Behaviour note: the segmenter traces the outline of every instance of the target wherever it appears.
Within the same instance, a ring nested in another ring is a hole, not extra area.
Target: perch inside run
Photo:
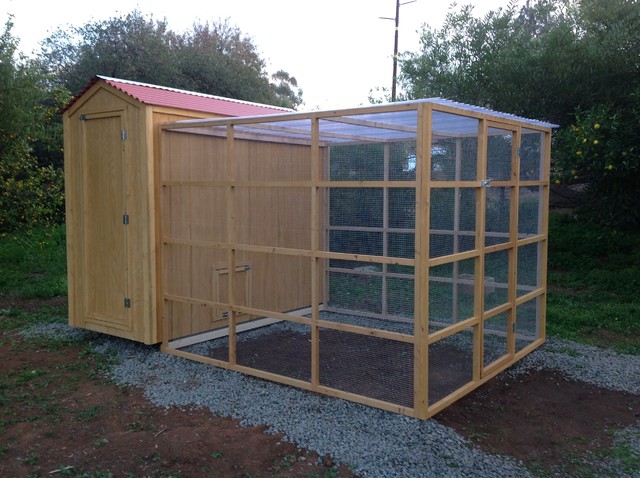
[[[164,351],[275,381],[420,418],[428,418],[541,345],[545,336],[546,266],[550,142],[553,125],[439,99],[433,99],[338,111],[286,114],[261,117],[183,121],[163,125],[160,173],[164,320]]]

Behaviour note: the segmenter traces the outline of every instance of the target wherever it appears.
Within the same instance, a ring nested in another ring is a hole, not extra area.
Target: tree
[[[275,103],[275,96],[270,87],[264,61],[259,55],[255,45],[237,28],[226,22],[194,24],[191,32],[187,32],[176,39],[175,49],[178,69],[181,75],[182,88],[228,97],[264,103]]]
[[[514,0],[505,8],[490,12],[482,18],[474,17],[471,5],[450,11],[441,29],[425,28],[422,33],[420,52],[405,54],[401,60],[401,80],[408,98],[440,96],[533,118],[545,119],[559,124],[561,128],[554,143],[554,169],[558,180],[586,184],[585,205],[598,203],[597,207],[582,208],[598,220],[616,226],[640,226],[640,220],[630,210],[638,192],[626,182],[640,182],[637,168],[606,163],[607,169],[595,167],[604,156],[593,156],[597,150],[582,151],[583,157],[576,156],[575,142],[585,139],[576,132],[585,130],[584,123],[607,125],[608,145],[616,150],[610,154],[629,153],[637,137],[625,125],[637,121],[637,95],[640,90],[640,6],[638,0],[539,0],[519,8]],[[621,174],[614,174],[608,165],[620,170]],[[585,169],[588,164],[595,165],[591,170]]]
[[[301,91],[286,90],[286,81],[283,76],[280,83],[270,83],[265,63],[252,40],[227,21],[213,23],[207,22],[193,25],[191,30],[181,34],[169,30],[166,20],[155,20],[135,10],[127,15],[58,30],[44,42],[40,59],[59,84],[74,93],[78,92],[97,74],[104,75],[250,101],[287,106],[298,106],[301,102]],[[285,74],[292,86],[296,79],[281,70],[276,75]]]
[[[279,70],[271,76],[272,81],[271,86],[275,93],[277,104],[288,108],[295,109],[302,103],[302,90],[298,86],[296,78],[290,75],[285,70]]]
[[[61,28],[43,42],[40,58],[43,63],[54,76],[57,83],[65,87],[74,94],[78,92],[97,74],[165,85],[169,84],[178,75],[172,55],[171,47],[172,35],[168,30],[167,22],[144,17],[139,11],[135,10],[125,16],[111,18],[107,20],[90,22],[80,27]]]
[[[0,231],[4,231],[62,222],[64,216],[63,185],[61,167],[61,126],[54,112],[60,107],[60,103],[47,102],[48,95],[46,78],[37,62],[33,62],[17,54],[18,42],[11,32],[13,25],[10,17],[0,38],[0,107],[3,113],[0,117]],[[48,154],[36,155],[38,149],[46,150]],[[57,97],[61,101],[65,101],[67,97]]]
[[[467,6],[449,12],[441,29],[425,28],[422,33],[420,52],[403,54],[400,78],[409,98],[441,96],[517,114],[544,119],[564,125],[570,125],[575,108],[585,108],[600,102],[616,102],[633,91],[639,68],[637,53],[640,9],[637,0],[539,0],[518,9],[513,1],[505,8],[489,12],[482,18],[473,17],[473,7]],[[606,10],[606,17],[600,16]]]
[[[589,201],[584,203],[582,214],[614,227],[624,229],[637,227],[640,223],[640,208],[638,202],[640,195],[640,131],[637,127],[640,123],[640,87],[635,94],[629,96],[627,106],[599,105],[577,113],[574,124],[559,131],[556,138],[555,181],[570,184],[582,184],[587,188],[586,193]]]

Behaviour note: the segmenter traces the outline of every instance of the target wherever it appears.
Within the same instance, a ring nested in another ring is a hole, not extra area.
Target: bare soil
[[[267,427],[241,427],[237,421],[213,415],[209,410],[194,408],[158,408],[146,400],[139,389],[118,387],[96,371],[100,369],[99,357],[80,348],[65,346],[57,348],[45,343],[25,342],[13,334],[0,331],[0,477],[38,476],[253,477],[356,477],[346,465],[336,466],[330,457],[320,457],[284,440],[281,435],[267,434]],[[640,396],[602,389],[585,383],[566,380],[556,371],[542,371],[511,378],[503,374],[457,402],[433,418],[453,428],[487,451],[517,457],[535,469],[564,476],[578,474],[586,457],[609,449],[612,445],[612,432],[640,422]],[[30,308],[39,304],[18,304]]]
[[[101,374],[95,374],[95,357],[76,348],[64,347],[57,350],[29,344],[4,334],[0,348],[0,372],[4,377],[0,384],[0,477],[54,476],[116,476],[158,477],[171,476],[194,477],[351,477],[356,476],[345,466],[336,467],[331,459],[303,450],[284,440],[281,435],[266,434],[267,427],[241,427],[236,420],[215,416],[208,410],[197,408],[158,408],[145,399],[139,389],[121,387],[108,382]]]
[[[561,476],[581,476],[588,460],[603,455],[613,446],[613,432],[640,424],[640,396],[601,388],[583,382],[567,380],[556,370],[537,371],[511,378],[504,374],[497,377],[455,403],[436,416],[437,421],[453,428],[488,452],[508,455],[519,459],[533,468],[554,472]]]

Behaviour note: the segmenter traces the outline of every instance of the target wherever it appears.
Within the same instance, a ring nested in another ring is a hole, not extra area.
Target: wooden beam
[[[431,204],[430,197],[430,188],[432,129],[432,109],[430,104],[423,104],[418,113],[419,134],[417,140],[416,157],[416,175],[417,183],[416,187],[415,224],[416,229],[415,246],[415,257],[414,310],[415,321],[414,326],[415,343],[414,350],[414,409],[416,418],[424,419],[428,416],[429,360],[428,338],[429,330],[429,299],[430,213]]]

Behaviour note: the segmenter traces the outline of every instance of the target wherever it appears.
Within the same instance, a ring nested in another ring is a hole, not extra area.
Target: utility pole
[[[391,99],[392,103],[396,101],[397,68],[398,52],[399,21],[400,6],[411,3],[414,3],[418,0],[412,0],[405,2],[401,3],[400,0],[396,0],[395,18],[385,17],[379,17],[382,19],[392,20],[395,22],[394,43],[393,66],[392,90]]]

